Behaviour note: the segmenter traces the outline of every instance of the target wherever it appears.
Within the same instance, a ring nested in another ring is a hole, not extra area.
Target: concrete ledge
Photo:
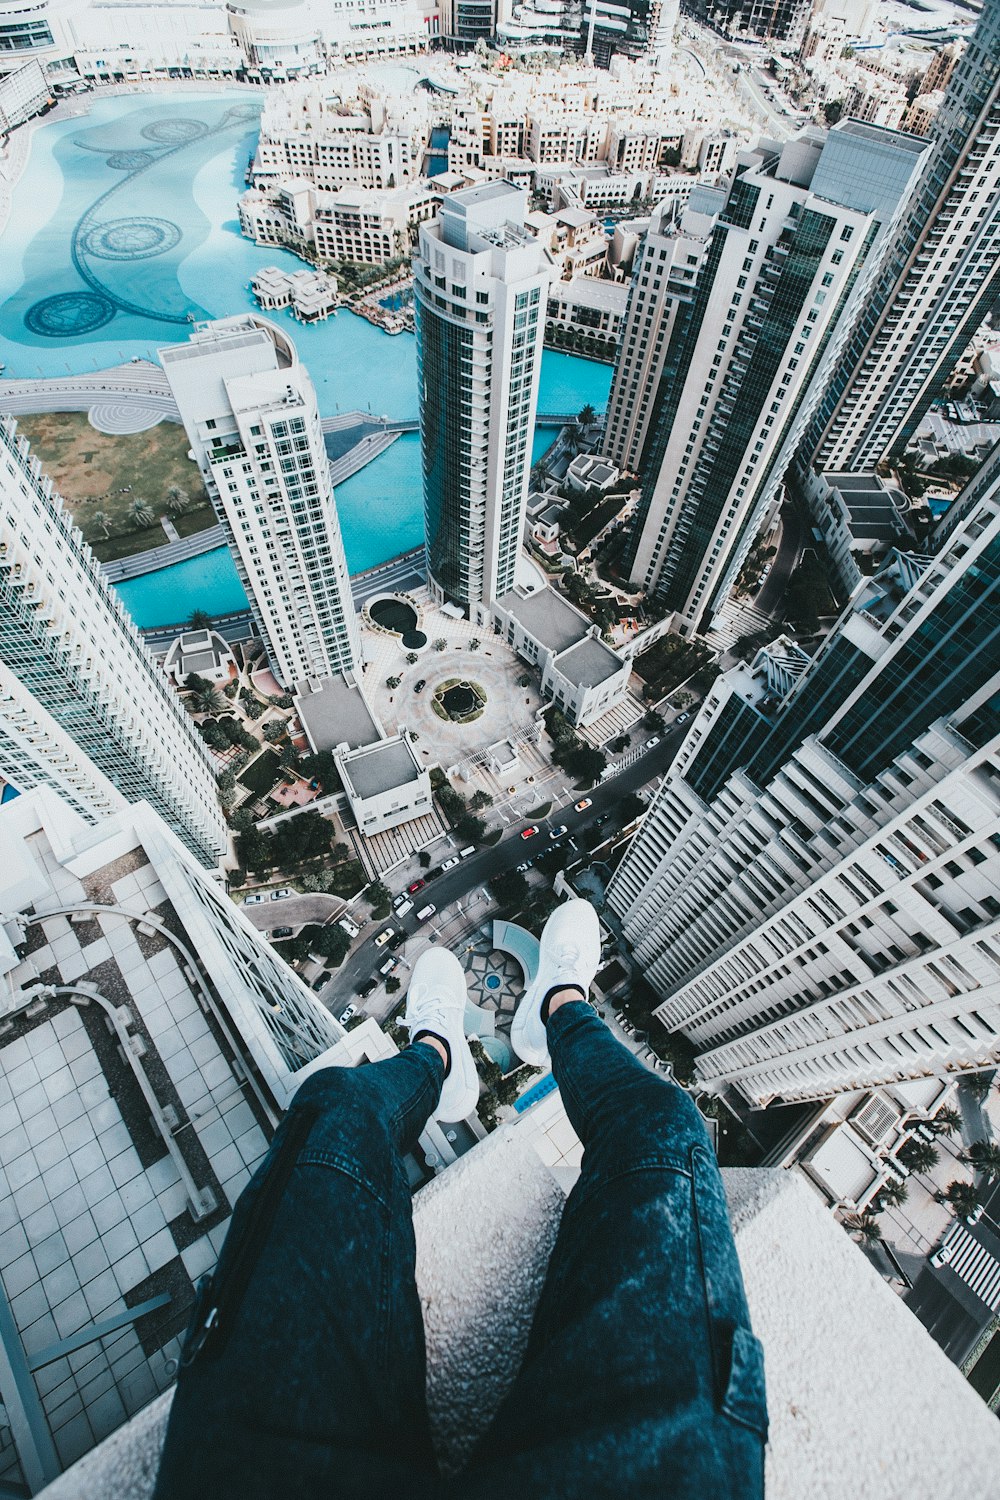
[[[915,1319],[879,1278],[869,1263],[799,1179],[782,1172],[741,1170],[724,1173],[755,1327],[766,1349],[771,1431],[767,1471],[767,1500],[910,1500],[924,1496],[947,1500],[992,1493],[1000,1466],[1000,1425]],[[525,1344],[564,1202],[563,1192],[519,1125],[497,1131],[417,1195],[415,1202],[417,1273],[427,1328],[430,1413],[443,1468],[458,1468],[512,1380]],[[149,1500],[170,1397],[168,1392],[44,1491],[49,1500]]]

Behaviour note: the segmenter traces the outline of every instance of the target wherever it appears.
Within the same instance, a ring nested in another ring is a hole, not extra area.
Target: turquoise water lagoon
[[[87,114],[43,125],[32,135],[29,165],[14,191],[12,212],[0,240],[0,356],[7,378],[55,377],[103,369],[136,358],[155,359],[158,347],[185,340],[194,321],[257,309],[248,283],[265,264],[298,270],[302,262],[281,249],[257,247],[240,234],[236,206],[256,139],[261,100],[255,91],[229,89],[215,93],[170,93],[94,99]],[[314,382],[323,416],[358,409],[400,420],[417,416],[415,339],[411,333],[391,335],[343,309],[327,323],[305,327],[283,312],[272,315],[290,335]],[[369,569],[423,542],[421,470],[417,434],[406,434],[336,490],[347,558],[351,573]],[[245,597],[225,548],[124,583],[119,589],[140,627],[181,621],[198,607],[216,615],[245,607]],[[600,410],[607,406],[611,367],[555,351],[544,351],[540,385],[539,411],[570,414],[588,403]],[[545,450],[555,433],[536,431],[533,458]]]

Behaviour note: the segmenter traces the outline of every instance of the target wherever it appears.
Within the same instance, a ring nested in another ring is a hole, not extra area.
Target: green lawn
[[[265,796],[277,780],[280,766],[280,756],[273,751],[269,750],[264,752],[254,760],[238,775],[237,779],[240,783],[258,796]]]
[[[195,464],[187,457],[188,443],[183,427],[167,420],[142,433],[118,437],[99,433],[91,426],[84,412],[46,413],[19,418],[18,429],[26,437],[100,560],[129,556],[168,541],[158,517],[166,512],[166,489],[175,484],[190,496],[191,508],[174,522],[180,534],[186,536],[216,523]],[[137,529],[130,519],[131,504],[141,497],[154,514],[154,523]],[[109,536],[93,516],[103,514]]]

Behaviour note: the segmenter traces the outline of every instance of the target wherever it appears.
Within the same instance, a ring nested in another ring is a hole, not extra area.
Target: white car
[[[342,1025],[346,1025],[348,1021],[352,1019],[358,1012],[358,1006],[354,1003],[350,1003],[344,1010],[339,1018]]]
[[[414,903],[408,896],[405,896],[395,907],[397,917],[403,917],[413,909]]]
[[[388,927],[374,939],[375,946],[382,947],[393,937],[395,929]]]
[[[447,871],[459,865],[460,861],[459,857],[456,855],[444,861],[441,867],[442,871]]]
[[[292,896],[296,893],[290,888],[281,888],[270,893],[270,899],[273,901],[287,898]]]
[[[660,736],[655,734],[647,741],[646,748],[650,749],[656,746],[660,743]]]
[[[249,895],[245,898],[244,905],[253,905],[265,902],[268,898],[267,893],[254,893]]]
[[[386,977],[395,968],[397,961],[394,957],[390,957],[386,962],[381,965],[379,969],[379,973]]]
[[[346,916],[343,916],[338,920],[337,924],[347,935],[352,941],[360,934],[360,928]]]
[[[931,1266],[937,1268],[947,1264],[953,1256],[955,1247],[953,1243],[943,1243],[933,1252],[929,1258]]]

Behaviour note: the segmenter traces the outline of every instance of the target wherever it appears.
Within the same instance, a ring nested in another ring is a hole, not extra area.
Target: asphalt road
[[[754,602],[757,608],[774,616],[783,602],[789,580],[807,536],[797,507],[786,504],[782,511],[781,520],[782,524],[781,539],[777,555],[773,559],[768,577],[758,593]]]
[[[617,813],[623,799],[664,774],[670,764],[685,730],[668,726],[657,746],[643,754],[623,772],[578,797],[590,796],[593,805],[580,815],[573,810],[573,803],[552,811],[546,818],[536,820],[541,831],[531,839],[522,840],[519,830],[527,824],[516,824],[495,846],[481,850],[441,876],[428,882],[414,900],[414,910],[401,919],[392,914],[387,920],[368,924],[360,941],[319,997],[338,1016],[349,1002],[358,1002],[357,990],[369,977],[378,976],[378,968],[390,955],[388,948],[377,948],[373,939],[388,926],[411,937],[420,929],[435,930],[457,902],[466,907],[468,897],[472,902],[472,917],[476,919],[476,904],[485,913],[486,905],[474,898],[495,875],[514,868],[526,859],[540,854],[548,844],[548,830],[565,822],[569,831],[560,842],[562,847],[606,813],[612,815],[604,830],[610,834],[622,825]],[[416,911],[429,902],[438,909],[426,925],[416,922]],[[455,853],[451,844],[440,845],[442,860]],[[397,973],[405,984],[407,968],[400,962]]]

